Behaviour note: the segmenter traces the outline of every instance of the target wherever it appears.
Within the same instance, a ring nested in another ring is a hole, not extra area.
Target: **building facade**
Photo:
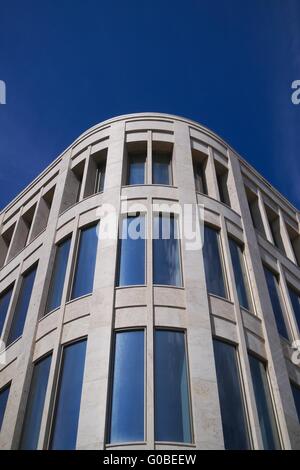
[[[0,213],[0,331],[2,343],[0,370],[0,449],[300,449],[300,356],[297,350],[300,327],[300,213],[216,134],[195,122],[176,116],[154,113],[143,113],[118,117],[98,124],[84,133]],[[181,208],[195,208],[187,217],[185,224],[204,234],[204,247],[194,247],[183,229]],[[115,222],[105,224],[104,208],[116,213]],[[168,220],[169,236],[162,237],[163,220]],[[132,227],[143,236],[130,237]]]

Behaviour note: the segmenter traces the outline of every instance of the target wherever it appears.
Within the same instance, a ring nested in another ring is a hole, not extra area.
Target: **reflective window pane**
[[[205,194],[207,194],[207,189],[204,171],[203,164],[202,162],[194,162],[193,167],[194,171],[195,189],[198,192]]]
[[[221,259],[219,239],[219,232],[208,226],[204,226],[204,241],[203,252],[205,272],[206,279],[207,289],[210,294],[214,294],[225,298],[227,297],[225,285],[223,266]]]
[[[144,184],[145,180],[145,165],[146,159],[145,155],[129,155],[128,158],[128,171],[127,184],[129,185],[133,185]]]
[[[272,306],[278,331],[280,335],[287,339],[289,339],[285,322],[284,317],[280,299],[279,288],[277,280],[275,275],[264,266],[264,269],[267,285]]]
[[[9,394],[10,386],[11,385],[9,385],[0,390],[0,432],[1,430],[2,424],[6,408],[6,406]]]
[[[155,441],[162,441],[183,442],[187,443],[191,442],[190,404],[187,367],[185,347],[185,336],[183,332],[162,330],[156,330],[155,335]]]
[[[252,379],[258,415],[264,448],[266,450],[275,450],[280,449],[280,444],[279,439],[270,392],[264,363],[252,355],[249,355],[249,359]]]
[[[97,229],[98,225],[94,225],[83,229],[81,229],[77,257],[74,279],[71,298],[72,299],[91,293],[93,289],[94,275],[98,240]]]
[[[214,351],[216,368],[220,403],[222,419],[223,433],[225,445],[225,449],[240,450],[250,449],[250,445],[246,417],[238,367],[236,351],[235,347],[225,342],[214,340]]]
[[[57,246],[56,251],[55,259],[49,291],[45,313],[47,313],[57,308],[61,305],[61,299],[63,290],[68,259],[70,247],[71,240],[72,239],[68,238],[63,241]]]
[[[172,185],[171,176],[171,162],[170,155],[158,154],[154,154],[152,160],[152,184],[168,185]]]
[[[113,376],[112,387],[112,394],[109,443],[128,442],[144,441],[144,339],[144,331],[122,331],[115,334],[115,346]]]
[[[251,310],[251,301],[247,276],[245,268],[245,264],[242,247],[232,239],[229,239],[229,243],[231,256],[233,267],[236,286],[238,296],[240,305],[246,309]]]
[[[140,215],[136,216],[130,216],[122,218],[121,223],[121,227],[119,243],[118,260],[118,273],[117,284],[118,286],[141,285],[145,284],[145,219],[144,215]]]
[[[3,328],[6,318],[10,302],[13,289],[13,286],[12,286],[0,295],[0,336],[1,338]]]
[[[26,319],[28,309],[30,301],[36,273],[36,265],[34,268],[26,272],[22,277],[22,282],[17,303],[15,311],[13,317],[9,335],[7,342],[7,346],[12,343],[22,335]]]
[[[300,387],[292,383],[291,382],[291,386],[294,399],[295,405],[297,412],[299,421],[300,423]]]
[[[171,214],[156,214],[153,219],[153,283],[157,285],[163,285],[182,286],[182,278],[180,258],[180,245],[178,235],[178,226],[176,218]]]
[[[289,292],[290,298],[293,308],[296,321],[298,325],[299,333],[300,331],[300,298],[298,293],[290,287],[288,288]]]
[[[86,345],[86,340],[82,340],[64,347],[58,389],[57,393],[55,410],[51,438],[50,448],[56,450],[71,450],[76,448],[76,443],[82,388],[85,361]]]
[[[49,355],[42,359],[34,365],[34,366],[29,395],[26,410],[23,426],[20,444],[20,449],[29,450],[34,450],[37,448],[44,405],[52,356]]]
[[[103,164],[98,166],[96,172],[95,191],[95,193],[102,192],[103,192],[104,186],[105,177],[106,165],[104,162]]]

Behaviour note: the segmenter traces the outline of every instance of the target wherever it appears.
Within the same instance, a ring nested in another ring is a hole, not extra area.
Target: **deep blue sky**
[[[0,207],[4,206],[82,132],[96,123],[119,114],[147,111],[153,111],[177,114],[199,121],[221,135],[279,190],[299,208],[300,204],[300,105],[296,106],[291,103],[291,82],[300,78],[300,0],[26,0],[0,0],[0,79],[7,83],[7,104],[0,107]]]

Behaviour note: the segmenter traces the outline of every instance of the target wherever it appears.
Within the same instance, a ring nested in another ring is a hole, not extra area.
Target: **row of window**
[[[19,254],[22,249],[26,246],[45,230],[47,226],[55,191],[55,186],[54,186],[46,192],[28,209],[21,208],[19,211],[19,215],[15,223],[11,225],[6,229],[4,223],[3,232],[0,236],[0,268],[7,262]],[[9,224],[9,219],[5,222]]]
[[[300,266],[300,236],[297,230],[285,220],[285,217],[280,217],[280,214],[264,202],[263,197],[260,201],[257,195],[246,186],[245,188],[250,212],[254,228],[266,239],[272,242],[278,250],[294,262]],[[265,231],[269,229],[268,235]]]
[[[122,182],[123,185],[142,185],[146,184],[169,185],[173,185],[172,158],[173,149],[171,144],[156,142],[152,142],[151,165],[151,175],[148,175],[147,146],[147,142],[134,142],[127,145],[124,160],[124,176]],[[105,179],[107,148],[93,155],[91,160],[94,164],[87,177],[87,188],[82,188],[85,162],[81,162],[72,169],[72,174],[76,179],[69,178],[68,184],[76,187],[75,196],[75,200],[70,200],[69,204],[77,202],[83,197],[103,191]],[[207,155],[192,148],[192,156],[195,187],[196,191],[205,194],[209,194],[206,178]],[[229,206],[230,206],[230,199],[227,185],[228,169],[216,160],[215,162],[216,181],[217,183],[220,201]]]
[[[176,217],[171,214],[156,214],[153,221],[154,236],[153,241],[153,284],[160,285],[183,286],[182,264],[178,234],[178,225]],[[136,216],[128,216],[121,219],[121,237],[119,241],[116,286],[144,285],[146,280],[145,251],[145,216],[140,214]],[[68,299],[74,299],[92,292],[93,288],[98,239],[98,224],[82,228],[79,233],[74,274]],[[228,299],[228,293],[219,232],[211,227],[206,225],[204,229],[204,242],[203,253],[206,281],[208,293]],[[59,307],[61,303],[70,248],[71,237],[61,241],[56,247],[56,254],[48,294],[45,311],[47,313]],[[17,301],[6,341],[7,346],[13,342],[22,335],[36,272],[36,265],[23,274]],[[230,237],[229,245],[236,287],[240,305],[253,312],[253,306],[242,246]],[[269,269],[265,267],[265,275],[275,318],[279,334],[289,340],[288,331],[284,309],[277,278]],[[12,285],[0,295],[0,336],[3,329],[11,300],[14,285]],[[289,293],[295,316],[300,332],[300,295],[289,285]]]
[[[189,383],[185,332],[178,330],[156,329],[154,340],[154,393],[155,441],[162,442],[193,443],[193,439]],[[110,444],[142,442],[146,440],[145,423],[145,329],[116,331],[114,338],[114,352],[112,360],[107,441]],[[47,447],[51,449],[75,449],[76,445],[87,341],[84,339],[63,347],[59,377],[56,384],[55,401]],[[214,351],[224,439],[226,449],[250,449],[252,444],[236,346],[218,339],[213,339]],[[52,356],[49,354],[34,364],[30,388],[19,445],[19,449],[37,449],[41,423],[44,408]],[[249,354],[250,369],[264,449],[280,449],[280,441],[265,364],[255,356]],[[0,430],[3,419],[9,392],[9,385],[0,391]],[[292,391],[300,421],[300,388],[291,382]]]

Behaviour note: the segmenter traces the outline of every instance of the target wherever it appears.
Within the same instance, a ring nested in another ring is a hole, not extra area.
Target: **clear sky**
[[[193,119],[209,127],[224,138],[282,193],[299,208],[300,202],[300,105],[293,105],[291,99],[291,83],[300,77],[300,0],[27,0],[0,0],[0,79],[7,83],[7,104],[0,107],[0,207],[4,206],[41,172],[48,164],[82,132],[96,123],[116,115],[135,112],[152,111],[176,114]]]

